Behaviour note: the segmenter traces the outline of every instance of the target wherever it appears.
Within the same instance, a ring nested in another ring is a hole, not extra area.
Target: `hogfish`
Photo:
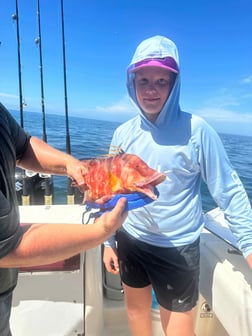
[[[161,173],[151,168],[139,157],[137,155],[120,152],[119,154],[111,156],[81,161],[85,168],[84,179],[85,183],[84,188],[85,191],[84,202],[95,202],[99,204],[102,204],[109,200],[114,196],[118,194],[128,194],[136,192],[140,192],[156,201],[157,197],[154,191],[154,187],[166,179],[166,173]]]

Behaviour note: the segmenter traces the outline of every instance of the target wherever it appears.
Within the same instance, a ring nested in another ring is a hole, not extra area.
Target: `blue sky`
[[[181,91],[181,109],[203,116],[218,132],[252,135],[252,9],[252,0],[172,1],[157,0],[150,2],[125,0],[119,1],[104,1],[64,0],[68,105],[69,115],[74,115],[103,120],[125,121],[136,114],[128,99],[125,83],[125,70],[138,44],[144,39],[157,34],[165,35],[175,42],[179,50],[182,82]],[[61,32],[60,0],[40,0],[40,6],[42,38],[45,105],[46,113],[64,113],[64,97]],[[27,108],[23,111],[41,111],[39,59],[39,47],[33,42],[38,35],[37,18],[37,0],[19,0],[19,18],[20,28],[23,95]],[[0,100],[10,109],[19,109],[18,87],[16,21],[12,21],[12,15],[15,11],[15,0],[2,0],[0,11]]]

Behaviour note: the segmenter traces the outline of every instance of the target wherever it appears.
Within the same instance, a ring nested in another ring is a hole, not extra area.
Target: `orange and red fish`
[[[140,192],[156,201],[157,197],[154,191],[154,187],[166,179],[166,173],[160,173],[150,167],[141,159],[137,155],[120,152],[119,154],[102,158],[83,160],[82,163],[85,168],[84,178],[85,184],[84,186],[85,192],[84,202],[95,202],[99,204],[102,204],[109,200],[114,196],[118,194],[128,194],[136,192]]]

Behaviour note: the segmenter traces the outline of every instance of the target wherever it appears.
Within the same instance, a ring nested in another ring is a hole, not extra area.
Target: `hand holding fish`
[[[74,181],[74,185],[79,188],[81,192],[84,192],[85,188],[85,182],[84,178],[85,170],[81,161],[70,156],[69,155],[69,159],[66,162],[66,172],[68,177]]]
[[[108,237],[113,234],[116,230],[120,228],[127,216],[126,203],[126,199],[124,198],[120,198],[113,209],[109,212],[104,213],[102,216],[96,219],[95,224],[96,225],[102,226],[103,231],[107,234],[107,238]]]

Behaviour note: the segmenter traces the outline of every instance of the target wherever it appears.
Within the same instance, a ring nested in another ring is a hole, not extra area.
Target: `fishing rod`
[[[15,1],[16,8],[16,12],[12,15],[12,19],[16,21],[16,27],[17,43],[18,65],[18,72],[19,92],[19,96],[20,116],[20,124],[22,128],[24,127],[23,108],[23,103],[22,84],[21,63],[20,41],[19,24],[19,11],[18,0]],[[30,205],[30,194],[29,181],[26,175],[24,170],[21,170],[21,175],[20,179],[22,179],[22,192],[21,199],[22,205]],[[16,173],[17,177],[19,175],[18,170]]]
[[[17,167],[15,175],[16,185],[16,191],[18,199],[19,204],[25,205],[36,204],[42,204],[42,198],[45,193],[44,200],[47,205],[52,203],[51,189],[52,191],[51,180],[51,176],[49,175],[38,174],[37,172],[22,169]],[[18,0],[16,0],[16,13],[12,15],[12,19],[16,21],[17,31],[17,38],[18,60],[18,68],[19,88],[20,110],[20,124],[23,129],[24,125],[23,110],[24,104],[22,92],[22,82],[21,67],[20,44],[19,21],[19,11]],[[46,142],[46,138],[45,121],[44,123],[44,131],[43,138]],[[43,78],[42,80],[42,93],[43,91]],[[42,57],[41,59],[41,65],[42,63]],[[45,192],[42,191],[45,190]]]
[[[37,12],[38,32],[38,36],[35,40],[35,45],[36,43],[39,47],[40,67],[40,78],[41,94],[41,98],[42,118],[43,136],[43,140],[47,143],[46,124],[45,112],[44,93],[43,74],[43,68],[42,49],[42,41],[41,32],[40,13],[40,0],[38,0],[37,3]]]
[[[69,129],[68,105],[67,90],[66,69],[66,65],[65,46],[65,40],[64,19],[64,7],[63,0],[61,0],[61,16],[62,36],[62,44],[63,64],[64,85],[64,92],[65,112],[66,133],[66,153],[71,154],[70,134]],[[74,204],[74,188],[73,188],[71,179],[68,179],[68,188],[67,203],[70,204]]]
[[[16,27],[17,43],[18,61],[18,70],[19,88],[19,96],[20,114],[20,124],[23,129],[24,124],[23,119],[23,103],[22,84],[21,66],[21,62],[20,43],[19,24],[19,17],[18,0],[16,0],[16,13],[12,15],[12,19],[16,21]]]
[[[63,61],[63,65],[64,85],[64,92],[65,112],[66,132],[66,151],[69,155],[71,153],[70,136],[69,127],[68,108],[67,88],[66,69],[66,65],[65,46],[65,40],[64,21],[64,9],[63,0],[61,0],[61,14],[62,34],[62,47]]]
[[[35,40],[35,45],[36,43],[39,47],[39,51],[40,69],[40,76],[41,98],[42,120],[43,134],[43,141],[47,142],[46,123],[45,106],[44,91],[43,70],[42,46],[41,24],[40,19],[40,0],[38,0],[37,3],[37,16],[38,32],[38,36]],[[44,201],[45,205],[51,205],[52,203],[52,180],[51,175],[47,174],[39,174],[39,177],[44,180]]]

